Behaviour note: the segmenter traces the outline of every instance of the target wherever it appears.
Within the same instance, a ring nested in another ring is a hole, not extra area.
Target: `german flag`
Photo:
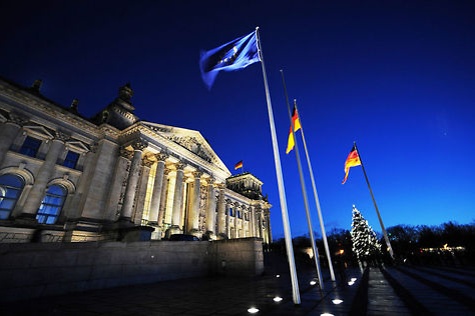
[[[350,152],[345,162],[344,170],[345,172],[345,176],[342,182],[343,185],[346,181],[348,177],[349,173],[349,169],[352,167],[361,165],[361,161],[357,150],[356,147],[356,145],[353,145],[353,147]]]
[[[234,167],[235,171],[236,170],[240,168],[243,168],[243,162],[242,160],[238,162],[237,162]]]
[[[298,112],[295,106],[294,106],[292,114],[292,124],[294,127],[294,132],[297,132],[300,128],[301,130],[301,125],[299,117]],[[294,148],[295,144],[295,142],[292,131],[292,126],[290,126],[287,146],[286,153],[287,154]]]

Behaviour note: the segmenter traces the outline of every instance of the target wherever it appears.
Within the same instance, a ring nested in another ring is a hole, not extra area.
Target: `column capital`
[[[142,160],[143,165],[147,167],[151,167],[155,162],[151,160],[148,159],[148,157],[144,157]]]
[[[195,178],[196,179],[202,178],[200,177],[204,174],[203,173],[202,171],[196,171],[192,172],[192,173]]]
[[[120,149],[120,156],[125,158],[131,160],[133,156],[133,153],[125,148],[125,146],[121,146]]]
[[[187,165],[183,162],[179,162],[175,164],[175,166],[177,171],[179,170],[183,171],[186,166]]]
[[[143,151],[147,146],[148,148],[148,142],[142,139],[138,139],[131,143],[131,145],[134,150]]]
[[[154,154],[154,155],[158,162],[159,161],[165,161],[169,156],[168,154],[164,153],[158,153]]]

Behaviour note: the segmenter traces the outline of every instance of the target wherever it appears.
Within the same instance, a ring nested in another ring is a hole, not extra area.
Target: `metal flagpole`
[[[323,290],[324,286],[323,284],[323,280],[320,268],[319,255],[314,236],[312,223],[309,209],[308,200],[302,169],[298,145],[296,141],[295,133],[294,128],[294,124],[290,107],[287,90],[285,82],[283,70],[280,70],[283,84],[285,97],[291,126],[291,131],[294,142],[295,151],[299,174],[301,187],[304,200],[304,204],[311,243],[316,267],[317,275],[319,282],[320,289]]]
[[[320,204],[316,186],[314,176],[313,170],[310,159],[307,146],[306,141],[304,134],[303,125],[301,120],[299,116],[301,127],[301,134],[303,142],[305,152],[308,166],[312,185],[314,196],[315,201],[321,229],[324,246],[328,262],[331,279],[332,281],[336,281],[330,252],[326,235],[323,218]],[[295,101],[295,106],[297,113],[298,111],[297,104]]]
[[[276,173],[277,177],[282,217],[284,229],[285,242],[286,246],[288,263],[289,263],[290,273],[292,286],[293,300],[294,304],[301,304],[300,294],[296,270],[295,261],[292,243],[292,238],[290,228],[284,184],[283,180],[281,163],[279,153],[275,125],[269,89],[267,79],[265,67],[259,34],[259,27],[256,27],[256,32],[257,46],[261,63],[266,96],[267,105],[272,141]]]
[[[368,186],[377,215],[381,226],[386,244],[389,252],[392,259],[394,259],[394,254],[385,228],[374,196],[373,192],[368,179],[360,153],[357,147],[356,142],[354,142],[354,145],[358,154],[358,155],[364,175]]]

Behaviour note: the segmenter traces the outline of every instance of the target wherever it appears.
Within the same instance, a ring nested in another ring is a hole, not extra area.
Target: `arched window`
[[[56,184],[50,186],[46,192],[45,196],[42,201],[41,205],[38,210],[36,218],[39,224],[55,224],[58,218],[64,203],[67,193],[67,189],[61,185]]]
[[[23,189],[24,185],[24,180],[20,177],[16,175],[10,174],[6,174],[1,176],[0,177],[0,219],[4,220],[9,218]]]

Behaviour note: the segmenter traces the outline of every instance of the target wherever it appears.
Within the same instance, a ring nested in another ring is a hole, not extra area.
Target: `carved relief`
[[[175,136],[170,136],[169,139],[187,149],[197,155],[201,158],[209,162],[213,162],[212,161],[211,155],[206,149],[202,148],[202,144],[196,139],[196,137],[187,136],[183,137]]]

